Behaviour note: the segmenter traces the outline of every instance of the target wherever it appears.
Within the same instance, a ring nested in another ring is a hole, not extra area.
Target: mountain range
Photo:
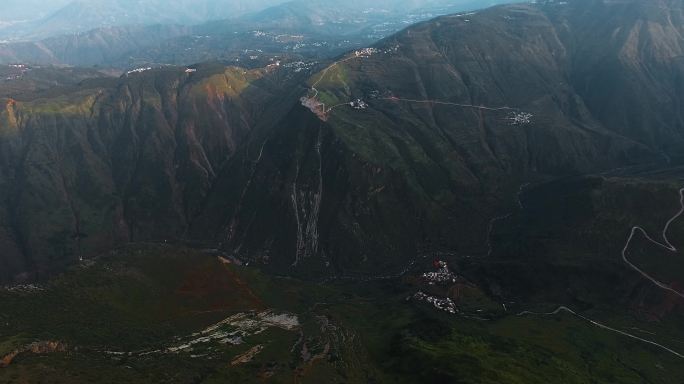
[[[173,7],[162,7],[153,2],[145,1],[128,4],[121,2],[75,2],[44,19],[22,26],[13,25],[6,28],[6,40],[20,40],[0,45],[0,63],[28,63],[36,65],[65,65],[127,68],[148,64],[170,64],[183,65],[214,59],[234,60],[246,51],[290,52],[311,57],[329,57],[370,44],[418,21],[453,12],[476,9],[503,2],[490,0],[432,1],[389,1],[374,3],[372,7],[365,3],[353,1],[342,3],[325,0],[313,1],[300,1],[239,4],[175,2]],[[74,24],[71,20],[82,20],[82,24]],[[193,8],[191,13],[182,7]],[[165,13],[155,12],[161,8]]]
[[[369,49],[367,54],[346,55],[305,80],[303,74],[283,66],[252,70],[212,65],[190,74],[172,67],[112,79],[80,82],[79,87],[9,100],[2,114],[2,191],[4,206],[3,262],[6,279],[24,271],[46,271],[124,242],[173,239],[214,243],[279,270],[332,276],[396,269],[425,249],[481,253],[490,219],[510,204],[520,184],[531,179],[593,172],[638,163],[662,161],[681,152],[681,84],[676,79],[681,70],[678,13],[665,11],[665,0],[652,4],[592,1],[496,7],[473,15],[446,16],[411,27]],[[311,94],[314,83],[316,101],[338,106],[322,119],[300,104],[299,98]],[[588,24],[581,15],[588,12],[604,16],[598,25]],[[355,109],[344,104],[361,98],[368,109]],[[601,40],[583,31],[601,29]]]
[[[9,64],[0,66],[0,283],[0,364],[0,382],[108,383],[342,382],[359,383],[676,383],[684,380],[682,341],[684,212],[684,65],[682,0],[550,0],[502,5],[476,10],[419,1],[334,4],[322,1],[284,3],[236,17],[195,24],[115,25],[70,36],[2,45],[0,54]]]
[[[151,0],[115,0],[111,1],[97,0],[79,0],[69,2],[46,16],[21,23],[16,23],[8,27],[0,30],[0,38],[7,40],[34,40],[64,34],[71,34],[88,31],[96,28],[135,25],[170,24],[196,24],[212,20],[224,18],[235,18],[248,13],[258,11],[285,1],[283,0],[255,0],[251,1],[235,0],[213,0],[191,1],[182,0],[171,2]],[[14,5],[10,2],[14,9],[38,9],[30,4]]]

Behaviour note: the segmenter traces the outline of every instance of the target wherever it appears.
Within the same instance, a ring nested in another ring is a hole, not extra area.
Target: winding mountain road
[[[632,241],[636,234],[640,232],[648,240],[652,243],[673,253],[677,252],[679,250],[668,240],[667,233],[672,223],[682,216],[684,213],[684,188],[679,190],[680,200],[680,209],[673,217],[668,220],[662,232],[662,243],[655,240],[650,236],[646,230],[639,226],[633,227],[622,251],[622,260],[637,272],[660,288],[676,295],[684,299],[684,293],[683,293],[672,288],[671,286],[660,281],[643,270],[630,261],[627,256],[628,250]]]
[[[562,312],[566,312],[595,326],[636,340],[645,343],[655,346],[676,356],[684,359],[684,355],[668,347],[653,341],[636,336],[618,329],[613,328],[582,315],[565,306],[561,306],[553,312],[541,313],[526,311],[519,313],[518,316],[534,315],[537,316],[554,316],[559,314]]]
[[[349,102],[337,104],[329,108],[326,108],[325,104],[320,102],[318,99],[320,93],[317,87],[325,78],[330,70],[340,64],[354,59],[366,57],[364,56],[355,55],[335,62],[328,66],[322,71],[320,76],[311,86],[309,91],[313,93],[306,99],[314,101],[322,106],[322,112],[324,117],[335,109],[350,104]],[[378,99],[389,101],[425,104],[454,106],[464,108],[471,108],[480,110],[497,111],[516,111],[516,108],[506,107],[491,107],[479,105],[480,106],[474,105],[450,102],[438,100],[421,100],[404,98],[400,98],[392,96]]]
[[[380,100],[397,101],[413,103],[429,104],[442,105],[455,106],[465,108],[470,108],[483,110],[496,111],[513,111],[516,109],[509,107],[489,107],[480,105],[480,106],[465,104],[449,102],[437,100],[424,100],[410,99],[394,97],[385,97]]]
[[[661,234],[663,242],[656,241],[651,237],[645,229],[639,226],[635,226],[631,229],[630,234],[621,253],[623,261],[634,270],[660,288],[684,299],[684,293],[678,291],[666,284],[658,280],[637,266],[628,259],[627,254],[632,241],[638,232],[640,233],[648,240],[659,247],[674,253],[679,250],[669,241],[667,234],[672,224],[684,214],[684,188],[679,190],[680,201],[680,208],[675,215],[670,218],[666,223]],[[562,312],[567,312],[597,327],[655,346],[672,354],[680,358],[684,358],[684,354],[678,352],[668,347],[651,340],[645,339],[618,329],[613,328],[584,316],[565,306],[562,306],[552,312],[546,313],[541,313],[526,311],[519,313],[518,316],[532,315],[543,316],[552,316],[557,315]]]

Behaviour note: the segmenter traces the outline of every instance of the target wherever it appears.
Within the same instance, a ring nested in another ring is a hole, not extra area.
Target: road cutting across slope
[[[668,347],[653,341],[636,336],[618,329],[616,329],[591,319],[580,314],[565,306],[561,306],[554,311],[546,313],[542,313],[527,311],[519,313],[518,316],[534,315],[537,316],[554,316],[564,312],[568,313],[597,327],[606,330],[625,336],[650,345],[655,346],[676,356],[684,359],[684,355]]]

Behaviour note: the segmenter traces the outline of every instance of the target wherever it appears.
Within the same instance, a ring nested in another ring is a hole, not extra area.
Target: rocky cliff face
[[[279,272],[311,276],[396,274],[425,252],[445,251],[486,255],[488,231],[492,218],[507,213],[521,184],[530,179],[590,172],[637,163],[659,162],[682,149],[682,124],[679,118],[682,68],[677,58],[682,41],[675,2],[613,2],[588,0],[493,8],[476,14],[448,16],[412,27],[366,51],[351,54],[306,80],[284,68],[251,71],[207,65],[192,75],[177,69],[158,70],[74,88],[55,96],[4,102],[0,116],[1,278],[8,279],[27,271],[48,271],[124,242],[179,239],[208,242]],[[309,97],[309,107],[323,103],[323,119],[298,103],[302,95]]]

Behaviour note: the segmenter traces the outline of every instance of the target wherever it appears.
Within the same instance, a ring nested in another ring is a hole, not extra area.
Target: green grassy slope
[[[173,247],[148,245],[125,248],[73,269],[41,286],[41,290],[2,291],[0,298],[4,310],[0,330],[0,355],[33,341],[56,340],[68,346],[67,352],[20,354],[8,367],[0,368],[0,380],[9,383],[78,383],[82,382],[183,383],[254,382],[311,383],[337,381],[356,383],[375,382],[544,383],[551,381],[561,383],[607,383],[676,382],[684,377],[679,359],[657,348],[614,334],[571,316],[542,317],[506,315],[486,322],[440,312],[427,305],[405,299],[417,289],[413,285],[392,279],[384,282],[316,284],[266,276],[257,270],[221,262],[213,254]],[[265,310],[297,316],[299,325],[290,330],[267,326],[262,332],[245,335],[239,345],[221,344],[218,339],[199,342],[180,352],[146,353],[185,343],[211,324],[239,313],[260,313]],[[236,364],[236,359],[257,348],[252,359]]]

